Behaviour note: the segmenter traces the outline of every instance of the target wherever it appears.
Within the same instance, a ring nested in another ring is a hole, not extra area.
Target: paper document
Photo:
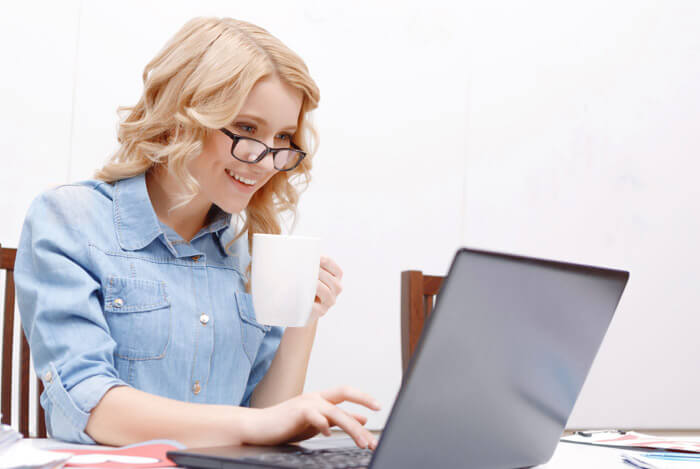
[[[184,445],[172,440],[152,440],[127,446],[114,448],[86,448],[82,449],[70,448],[64,449],[54,448],[50,451],[71,455],[70,459],[66,463],[65,468],[82,467],[111,469],[128,468],[150,468],[171,467],[176,465],[165,456],[168,451],[185,449]]]
[[[16,431],[10,425],[0,424],[0,469],[13,469],[17,468],[26,469],[50,469],[61,466],[69,459],[70,455],[58,454],[34,448],[31,443],[24,439],[22,434]]]
[[[10,447],[22,438],[22,435],[18,432],[17,432],[8,425],[0,424],[0,454],[4,450]],[[2,414],[0,414],[1,419]]]
[[[22,439],[10,447],[0,452],[0,469],[13,469],[17,468],[26,469],[49,469],[57,467],[63,467],[63,465],[70,457],[70,455],[64,454],[59,454],[35,448],[32,446],[30,441]]]
[[[184,445],[172,440],[154,440],[127,446],[114,448],[89,445],[76,445],[40,440],[24,439],[22,435],[7,425],[0,425],[0,469],[44,469],[77,467],[113,469],[122,468],[155,468],[176,466],[166,456],[167,451],[173,450],[184,449]],[[50,447],[40,449],[36,447],[36,443],[49,443]]]
[[[647,453],[639,452],[633,453],[623,453],[622,456],[623,461],[632,466],[642,469],[687,469],[700,468],[700,455],[696,454],[688,453],[658,452],[649,452]]]
[[[606,446],[620,448],[630,448],[653,449],[669,450],[693,453],[700,453],[700,441],[696,438],[659,437],[635,432],[633,431],[626,432],[614,430],[608,430],[604,431],[576,432],[575,434],[561,438],[561,441],[574,443]]]

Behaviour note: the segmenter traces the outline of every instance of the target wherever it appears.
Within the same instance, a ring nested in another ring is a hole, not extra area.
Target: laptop
[[[472,249],[462,248],[456,254],[407,370],[376,449],[372,451],[355,447],[351,439],[318,438],[299,443],[273,447],[239,446],[190,449],[167,452],[168,457],[180,466],[200,468],[241,468],[364,467],[376,469],[472,468],[523,468],[545,463],[551,458],[615,311],[629,276],[629,272]]]

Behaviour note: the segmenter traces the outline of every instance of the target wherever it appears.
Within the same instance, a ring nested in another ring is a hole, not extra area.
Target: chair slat
[[[40,402],[40,397],[44,390],[43,384],[41,380],[37,378],[36,408],[37,409],[36,420],[36,430],[38,438],[45,438],[47,435],[44,410]]]
[[[14,283],[11,271],[8,270],[6,274],[5,287],[5,295],[3,311],[3,337],[2,360],[2,392],[1,401],[2,423],[10,426],[12,417],[12,365],[13,343],[14,321]],[[4,254],[4,250],[0,248],[0,252]]]
[[[432,296],[437,295],[444,279],[444,277],[438,276],[431,276],[423,275],[423,294]]]
[[[402,366],[403,372],[405,372],[418,344],[426,319],[433,310],[435,298],[442,284],[444,277],[425,275],[420,271],[403,271],[401,278],[401,310]]]
[[[12,372],[13,358],[13,344],[15,305],[15,295],[14,268],[17,250],[15,249],[4,248],[0,247],[0,270],[6,270],[5,292],[3,306],[3,337],[2,358],[2,392],[1,401],[2,423],[10,425],[12,421],[12,397],[15,391],[19,393],[19,422],[18,429],[24,436],[29,437],[30,393],[30,386],[31,366],[29,345],[20,324],[20,332],[19,379],[14,384],[17,389],[13,388],[13,376]],[[36,416],[36,436],[42,438],[47,436],[43,409],[40,404],[40,396],[43,391],[43,384],[37,377]]]
[[[14,267],[16,255],[16,249],[5,248],[3,249],[0,244],[0,270],[14,270]]]
[[[23,332],[20,331],[21,340],[20,355],[19,403],[19,432],[28,437],[29,435],[29,405],[30,401],[29,397],[30,355],[29,346]]]
[[[402,290],[401,303],[401,321],[402,343],[402,368],[405,372],[420,334],[420,329],[417,329],[417,324],[422,324],[424,316],[424,311],[422,305],[422,273],[419,271],[404,271],[402,274],[401,286]]]

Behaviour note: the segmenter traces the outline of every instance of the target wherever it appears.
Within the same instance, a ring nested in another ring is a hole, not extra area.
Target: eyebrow
[[[237,116],[235,120],[242,119],[251,119],[257,123],[262,124],[267,127],[271,126],[264,118],[257,116],[248,114],[244,114]],[[297,125],[292,125],[285,127],[280,130],[291,131],[293,134],[297,129]]]

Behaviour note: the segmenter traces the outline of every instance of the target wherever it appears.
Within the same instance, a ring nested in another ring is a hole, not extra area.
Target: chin
[[[218,202],[214,202],[220,209],[227,213],[234,215],[239,213],[245,210],[248,205],[249,200],[242,202],[226,201]]]

